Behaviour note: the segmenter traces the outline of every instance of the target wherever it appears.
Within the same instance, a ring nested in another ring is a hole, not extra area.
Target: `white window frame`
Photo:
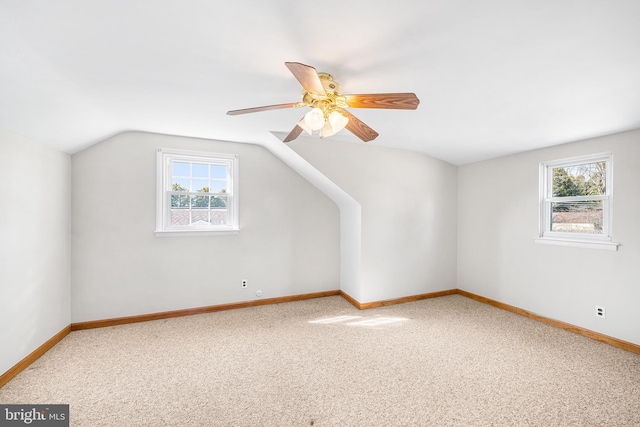
[[[540,162],[539,235],[534,241],[537,243],[560,245],[616,251],[619,244],[612,242],[612,218],[613,196],[613,156],[611,152]],[[567,167],[596,162],[606,162],[606,179],[605,195],[595,196],[553,197],[553,169],[560,167]],[[584,200],[603,200],[603,227],[602,234],[559,232],[551,230],[551,203],[559,202],[586,201]]]
[[[156,206],[156,228],[155,233],[157,237],[176,236],[199,236],[229,234],[237,234],[239,230],[239,199],[238,190],[239,162],[238,155],[222,153],[197,152],[181,150],[157,148],[157,183]],[[172,174],[171,165],[173,161],[178,161],[223,164],[227,167],[227,188],[224,194],[227,198],[227,224],[189,225],[183,225],[179,226],[170,224],[171,212],[171,196]]]

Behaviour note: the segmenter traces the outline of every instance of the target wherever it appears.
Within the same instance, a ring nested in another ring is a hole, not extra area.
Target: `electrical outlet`
[[[596,317],[605,318],[606,318],[606,314],[605,307],[599,306],[595,306],[595,313]]]
[[[248,281],[245,279],[241,281],[241,287],[243,288],[247,288],[248,286]]]

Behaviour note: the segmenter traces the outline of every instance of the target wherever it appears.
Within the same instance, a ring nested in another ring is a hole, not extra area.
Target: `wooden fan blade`
[[[294,108],[302,106],[298,101],[293,103],[280,104],[265,106],[243,109],[227,111],[227,115],[237,115],[258,112],[277,109]]]
[[[296,125],[283,141],[285,143],[287,143],[294,140],[302,133],[303,129],[299,126],[296,123]]]
[[[307,92],[319,95],[325,95],[326,93],[315,68],[307,65],[295,62],[285,62],[285,64],[304,89]]]
[[[374,130],[367,125],[352,114],[347,111],[343,109],[338,109],[338,111],[349,119],[348,123],[345,127],[351,132],[362,140],[362,141],[367,142],[374,140],[379,134]]]
[[[344,95],[344,96],[349,107],[356,108],[371,108],[394,109],[400,109],[415,110],[420,102],[414,93],[390,93],[386,94],[360,94]]]

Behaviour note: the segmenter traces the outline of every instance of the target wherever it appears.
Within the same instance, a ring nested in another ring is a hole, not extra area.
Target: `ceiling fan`
[[[287,67],[302,86],[304,91],[301,102],[295,102],[228,111],[227,115],[237,115],[277,109],[307,107],[311,108],[286,137],[283,142],[289,142],[297,138],[304,130],[310,134],[318,130],[321,138],[333,135],[346,127],[350,131],[365,142],[375,139],[379,134],[344,108],[370,108],[415,110],[420,102],[414,93],[359,94],[343,95],[340,86],[329,73],[317,72],[314,67],[295,62],[284,62]]]

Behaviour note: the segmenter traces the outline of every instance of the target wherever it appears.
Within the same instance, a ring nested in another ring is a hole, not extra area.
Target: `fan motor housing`
[[[312,108],[319,107],[327,114],[331,110],[337,107],[345,108],[348,107],[346,100],[342,95],[342,89],[340,84],[333,80],[333,77],[327,73],[319,72],[321,73],[317,73],[324,90],[325,94],[321,95],[304,91],[303,98],[303,104]]]
[[[329,73],[319,72],[318,75],[323,86],[325,90],[325,92],[334,94],[339,96],[342,94],[342,90],[341,85],[337,83]]]

